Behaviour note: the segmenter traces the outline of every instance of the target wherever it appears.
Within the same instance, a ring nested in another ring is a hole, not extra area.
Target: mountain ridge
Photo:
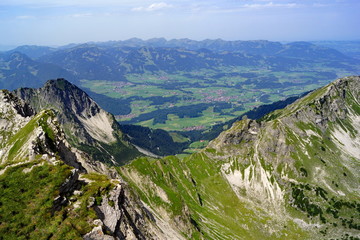
[[[155,209],[167,206],[166,201],[179,204],[176,199],[168,200],[176,191],[182,192],[181,202],[190,209],[198,227],[206,232],[205,238],[221,238],[213,232],[220,231],[238,239],[255,239],[263,237],[275,239],[292,238],[298,239],[302,236],[307,239],[316,238],[350,238],[359,236],[359,209],[360,203],[356,200],[359,196],[358,185],[360,162],[358,138],[359,114],[359,87],[360,77],[351,77],[338,80],[323,88],[309,94],[282,110],[277,110],[258,120],[245,119],[235,123],[230,129],[223,132],[204,149],[181,162],[169,158],[162,160],[142,162],[137,160],[123,167],[121,173],[126,181],[131,182],[145,201],[150,201]],[[224,204],[229,198],[240,202],[260,217],[256,220],[246,217],[242,213],[227,212]],[[247,234],[241,235],[225,230],[239,218],[247,218],[247,227],[242,228]],[[152,196],[154,190],[150,182],[154,182],[165,191],[168,198],[162,197],[162,203],[156,203]],[[257,229],[256,222],[261,220],[260,216],[269,218],[267,225],[268,229]],[[210,215],[211,211],[227,215],[221,220]],[[134,180],[137,174],[138,178],[149,177],[151,179],[141,182]],[[280,230],[275,226],[278,224],[287,226],[287,230]],[[185,169],[185,177],[179,173],[180,169]],[[185,181],[194,182],[190,188]],[[151,168],[160,173],[153,174]],[[163,171],[164,177],[157,177]],[[170,162],[177,165],[168,167]],[[218,189],[216,184],[223,187]],[[181,190],[184,186],[188,190]],[[251,225],[252,231],[248,231]]]
[[[163,71],[167,72],[197,70],[201,68],[208,68],[221,66],[251,64],[264,65],[264,61],[275,69],[288,68],[304,64],[303,60],[310,61],[325,59],[330,60],[329,64],[336,64],[340,66],[340,62],[346,62],[350,64],[357,64],[356,60],[330,48],[322,47],[306,42],[295,42],[284,44],[264,40],[252,41],[226,41],[219,39],[198,41],[187,39],[175,39],[167,41],[163,39],[153,39],[147,40],[133,39],[122,41],[113,41],[101,43],[85,43],[63,48],[53,48],[41,46],[21,46],[9,51],[1,53],[3,64],[8,65],[6,55],[23,53],[37,60],[29,65],[23,62],[24,67],[30,66],[23,69],[24,79],[49,79],[60,76],[75,82],[81,79],[104,79],[113,81],[126,80],[125,73],[141,73],[148,71]],[[11,85],[4,85],[5,88],[15,88],[27,86],[37,87],[41,85],[33,83],[26,85],[15,84]],[[10,78],[5,67],[2,71],[6,78]],[[21,81],[19,76],[10,81]],[[41,66],[45,64],[49,70]],[[192,60],[191,64],[184,63]]]
[[[27,86],[32,87],[39,87],[45,83],[46,79],[50,79],[59,76],[59,75],[70,80],[74,80],[75,78],[71,73],[55,64],[46,63],[42,63],[34,60],[29,57],[25,54],[17,51],[8,51],[10,52],[0,53],[0,72],[1,76],[0,81],[0,88],[5,88],[11,90],[21,87]]]

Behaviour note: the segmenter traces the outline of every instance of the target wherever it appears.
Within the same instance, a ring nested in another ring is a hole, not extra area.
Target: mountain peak
[[[360,101],[359,95],[360,93],[360,76],[349,76],[351,77],[340,78],[324,87],[310,93],[293,104],[284,109],[269,115],[268,118],[273,118],[275,113],[279,116],[287,116],[291,114],[296,114],[300,119],[304,112],[308,112],[312,114],[313,121],[318,124],[324,121],[323,123],[330,121],[334,121],[338,118],[343,119],[350,114],[357,110],[354,104]]]
[[[52,79],[47,81],[44,85],[45,86],[55,86],[59,88],[62,88],[66,85],[73,85],[70,82],[63,78],[60,78],[56,79]]]
[[[13,92],[17,93],[21,97],[28,101],[32,102],[34,108],[38,111],[45,108],[52,108],[66,112],[71,112],[75,114],[80,115],[84,117],[91,117],[100,112],[100,107],[82,90],[75,85],[71,83],[63,78],[58,78],[47,81],[42,88],[36,89],[31,89],[21,88]],[[34,101],[35,95],[41,99],[41,101]]]
[[[65,134],[69,142],[80,149],[93,147],[92,153],[97,155],[100,160],[113,164],[121,164],[140,154],[125,138],[120,130],[120,128],[113,115],[104,110],[82,90],[73,84],[62,78],[47,81],[43,87],[37,89],[23,88],[14,91],[15,95],[27,102],[37,113],[44,109],[53,109],[56,113],[58,121],[63,125]],[[113,155],[117,155],[115,158]]]
[[[63,78],[56,78],[58,79],[53,79],[49,80],[44,84],[43,88],[50,88],[57,89],[63,91],[69,91],[84,92],[79,88],[78,87],[67,80]],[[86,94],[85,91],[84,93]]]

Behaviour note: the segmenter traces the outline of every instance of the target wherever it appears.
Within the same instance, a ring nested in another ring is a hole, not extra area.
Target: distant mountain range
[[[332,68],[340,68],[350,71],[355,71],[352,65],[356,65],[358,61],[335,50],[305,42],[297,42],[285,44],[268,41],[240,41],[208,40],[198,41],[187,39],[166,40],[162,38],[157,39],[143,40],[134,38],[124,41],[119,41],[73,45],[57,48],[38,46],[21,46],[9,51],[0,53],[0,88],[14,89],[20,87],[39,87],[48,79],[52,78],[63,77],[71,81],[76,82],[80,79],[97,80],[126,81],[126,74],[152,72],[185,72],[203,69],[213,69],[218,70],[222,67],[247,66],[256,66],[260,68],[268,68],[274,71],[289,70],[305,66],[309,66],[326,61],[326,65]]]
[[[220,39],[210,39],[199,41],[188,39],[177,39],[167,40],[164,38],[155,38],[147,40],[143,40],[138,38],[134,38],[123,41],[115,41],[92,43],[100,46],[111,47],[137,47],[135,48],[144,47],[161,47],[180,48],[192,50],[207,49],[216,52],[238,52],[255,55],[272,56],[278,55],[285,56],[293,56],[292,50],[296,49],[301,50],[309,49],[309,51],[302,52],[302,58],[308,54],[308,57],[311,57],[311,54],[317,52],[317,53],[322,52],[326,55],[329,54],[333,54],[338,56],[342,55],[337,52],[332,50],[327,47],[322,47],[322,42],[316,42],[316,45],[309,42],[295,42],[284,44],[283,43],[264,40],[242,41],[228,41]],[[317,57],[322,57],[318,55]]]
[[[348,56],[358,59],[360,59],[360,40],[355,40],[351,41],[314,41],[310,43],[329,48],[332,48],[337,50]]]
[[[0,88],[13,89],[24,87],[40,88],[48,79],[64,78],[71,82],[80,86],[107,111],[111,112],[124,124],[142,124],[146,122],[151,123],[145,126],[158,128],[159,124],[172,124],[168,114],[176,115],[185,122],[187,118],[201,118],[203,111],[213,108],[214,115],[218,115],[218,120],[207,116],[205,128],[194,120],[193,126],[178,124],[175,131],[201,128],[184,133],[190,141],[169,145],[158,149],[154,140],[166,135],[164,132],[132,127],[124,128],[142,147],[150,140],[150,150],[159,155],[179,153],[193,141],[212,139],[220,133],[229,119],[238,117],[237,111],[250,110],[254,106],[286,98],[317,87],[322,84],[345,74],[358,74],[360,70],[359,60],[348,56],[336,50],[306,42],[283,43],[267,41],[225,41],[220,39],[198,41],[187,39],[176,39],[167,41],[163,38],[144,40],[134,38],[124,41],[119,41],[79,44],[73,44],[57,48],[41,46],[20,46],[12,50],[0,53]],[[214,89],[211,95],[205,96],[203,90],[209,87],[225,90],[222,93]],[[148,104],[145,110],[133,106],[141,106],[135,101],[142,101]],[[98,81],[109,85],[109,89],[104,92],[102,83],[97,86]],[[140,89],[155,89],[157,93],[146,93]],[[153,139],[143,138],[144,133],[152,135]],[[177,95],[168,95],[173,91]],[[156,79],[151,83],[150,78]]]
[[[23,53],[10,51],[5,53],[0,53],[0,88],[14,89],[20,87],[39,87],[49,79],[54,78],[58,76],[62,76],[67,78],[70,80],[75,80],[74,76],[70,72],[59,66],[55,64],[47,63],[43,63],[32,59]]]

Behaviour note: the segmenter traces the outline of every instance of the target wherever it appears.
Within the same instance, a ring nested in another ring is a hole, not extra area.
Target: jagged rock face
[[[137,197],[137,196],[131,193],[131,189],[124,182],[115,186],[113,190],[106,197],[104,196],[100,205],[95,207],[97,213],[101,221],[98,221],[98,225],[89,233],[84,236],[84,239],[143,239],[184,239],[181,235],[170,228],[165,229],[161,229],[159,220]]]
[[[11,93],[5,90],[1,90],[0,93],[0,159],[0,163],[5,163],[10,156],[12,161],[17,155],[22,154],[22,157],[29,157],[29,150],[36,151],[36,146],[35,142],[38,138],[41,142],[40,136],[43,134],[40,128],[33,128],[34,136],[29,136],[27,139],[25,134],[21,135],[23,137],[18,141],[10,141],[15,137],[16,133],[20,131],[24,126],[28,124],[32,117],[34,117],[34,113],[32,109],[23,101],[19,99]],[[9,156],[9,150],[12,150],[11,154]],[[18,151],[14,153],[13,149],[15,149]]]
[[[0,93],[0,142],[2,143],[7,141],[11,136],[28,122],[30,118],[34,113],[32,109],[24,102],[20,100],[12,94],[5,90],[1,90]]]
[[[97,157],[100,161],[112,164],[122,164],[141,154],[124,138],[116,121],[113,116],[102,109],[83,91],[74,85],[63,79],[49,80],[42,88],[36,89],[23,88],[13,91],[17,96],[22,99],[30,105],[37,111],[52,108],[56,113],[59,123],[63,126],[65,134],[70,144],[76,147],[93,153],[93,157]]]

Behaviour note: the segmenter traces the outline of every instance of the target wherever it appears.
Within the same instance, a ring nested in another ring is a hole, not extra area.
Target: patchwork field
[[[214,70],[205,69],[201,71],[187,72],[178,72],[174,74],[160,73],[130,74],[126,75],[127,81],[81,80],[81,87],[88,89],[92,92],[121,101],[122,107],[127,106],[127,110],[115,114],[118,121],[125,124],[136,124],[153,128],[159,128],[170,131],[185,131],[205,129],[213,125],[227,121],[257,106],[277,101],[318,88],[339,77],[352,74],[341,69],[336,71],[319,65],[302,71],[294,69],[290,72],[241,67],[225,68]]]

